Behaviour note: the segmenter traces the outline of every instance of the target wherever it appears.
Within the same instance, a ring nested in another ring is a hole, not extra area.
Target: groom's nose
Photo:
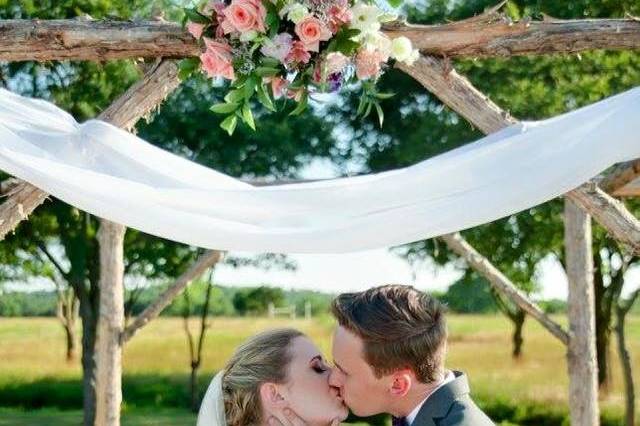
[[[341,388],[343,383],[342,376],[341,378],[342,374],[337,368],[333,368],[330,373],[329,378],[329,384],[334,387]]]

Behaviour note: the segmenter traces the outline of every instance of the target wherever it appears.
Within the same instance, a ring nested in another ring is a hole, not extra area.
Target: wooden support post
[[[599,426],[598,390],[595,333],[595,314],[591,217],[577,206],[571,199],[565,199],[565,232],[566,270],[569,282],[568,311],[570,335],[567,356],[568,371],[570,380],[569,389],[569,406],[572,426]]]

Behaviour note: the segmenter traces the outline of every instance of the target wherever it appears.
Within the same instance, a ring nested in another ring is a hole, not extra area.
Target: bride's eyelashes
[[[312,361],[311,368],[318,374],[322,374],[328,371],[329,369],[327,365],[321,360],[317,358]]]
[[[316,373],[321,374],[327,371],[327,369],[316,365],[315,364],[312,368]]]

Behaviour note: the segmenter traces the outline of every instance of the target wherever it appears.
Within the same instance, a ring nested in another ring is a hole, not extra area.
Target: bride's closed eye
[[[329,368],[323,361],[321,357],[315,357],[311,362],[311,367],[316,373],[321,374],[326,373],[329,369]]]

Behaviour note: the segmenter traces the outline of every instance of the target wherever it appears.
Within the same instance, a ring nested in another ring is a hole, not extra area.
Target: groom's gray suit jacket
[[[421,408],[417,416],[410,426],[494,426],[494,424],[484,412],[474,403],[469,394],[470,390],[466,375],[462,372],[454,371],[455,379],[439,388],[434,393],[430,395]]]

